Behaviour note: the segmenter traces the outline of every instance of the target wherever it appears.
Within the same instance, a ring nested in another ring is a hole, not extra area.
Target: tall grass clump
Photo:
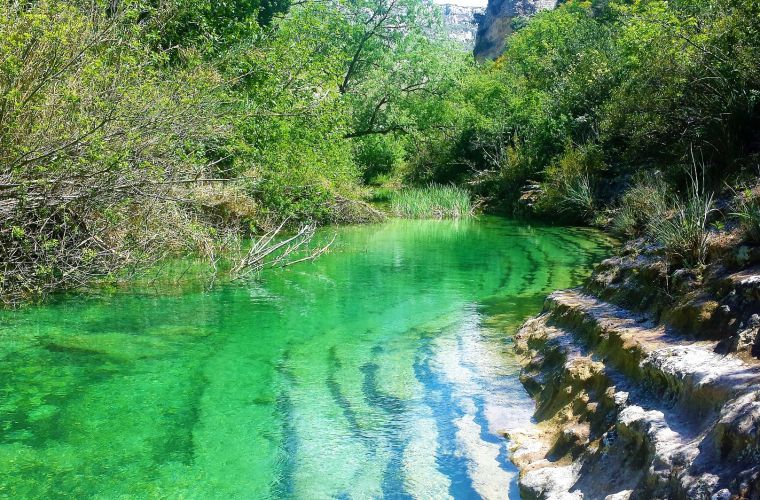
[[[643,175],[638,177],[630,188],[623,195],[612,219],[612,230],[620,236],[632,238],[642,236],[653,218],[664,217],[668,210],[668,187],[660,176],[647,176]]]
[[[737,218],[744,233],[747,239],[755,243],[760,242],[760,197],[754,190],[748,189],[738,195],[734,204],[734,211],[732,215]]]
[[[390,198],[391,212],[400,217],[415,219],[433,218],[434,219],[467,217],[473,213],[473,207],[468,192],[460,187],[449,185],[431,185],[421,188],[408,188],[393,193]]]
[[[648,232],[654,240],[663,245],[667,257],[670,262],[691,267],[696,267],[704,265],[707,253],[708,234],[709,230],[708,224],[709,216],[714,211],[712,194],[689,193],[685,201],[675,199],[671,214],[665,217],[652,217],[648,228]]]
[[[596,204],[593,191],[592,182],[588,174],[584,174],[565,184],[565,190],[559,210],[580,215],[585,220],[590,220],[594,214],[596,209]]]
[[[539,200],[537,209],[545,215],[550,216],[560,215],[570,222],[588,222],[592,220],[597,211],[597,203],[595,196],[594,179],[607,168],[599,148],[593,145],[581,147],[570,147],[544,171],[545,180],[542,184],[543,192]]]
[[[695,163],[693,171],[689,173],[690,182],[685,199],[673,196],[670,202],[669,206],[665,213],[652,212],[647,227],[647,232],[651,239],[662,245],[669,263],[691,267],[699,267],[705,264],[707,253],[709,230],[709,219],[714,210],[714,203],[713,194],[705,190],[703,167],[701,179]]]
[[[704,183],[695,171],[689,174],[690,183],[685,196],[678,196],[670,191],[664,181],[657,176],[648,178],[641,176],[623,196],[612,221],[613,230],[620,235],[626,237],[636,237],[643,236],[662,247],[668,264],[679,266],[696,267],[704,265],[706,259],[709,233],[709,219],[714,210],[713,194],[705,190]]]

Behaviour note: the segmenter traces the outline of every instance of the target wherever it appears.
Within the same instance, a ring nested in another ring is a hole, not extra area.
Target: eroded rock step
[[[567,290],[554,293],[548,297],[546,307],[552,323],[571,329],[579,341],[586,344],[607,363],[612,365],[629,377],[640,380],[663,396],[684,405],[699,418],[706,412],[719,409],[727,400],[745,392],[760,389],[760,366],[747,363],[734,356],[714,353],[717,342],[701,341],[692,341],[663,325],[656,325],[643,313],[634,313],[602,301],[578,290]]]
[[[525,498],[629,498],[757,498],[760,463],[760,368],[733,356],[714,353],[714,342],[691,342],[646,317],[606,303],[575,289],[551,294],[542,315],[526,323],[516,337],[517,350],[526,355],[522,378],[527,388],[537,398],[537,428],[511,434],[514,460],[521,469],[521,487]]]

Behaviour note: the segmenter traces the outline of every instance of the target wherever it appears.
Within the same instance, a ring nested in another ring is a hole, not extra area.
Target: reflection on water
[[[71,298],[55,304],[0,314],[0,497],[187,498],[517,498],[516,474],[498,431],[529,420],[533,405],[517,380],[518,367],[510,351],[510,338],[521,321],[540,310],[543,297],[551,290],[578,284],[603,248],[594,233],[581,230],[524,226],[497,218],[466,222],[398,221],[375,226],[341,228],[332,251],[314,263],[270,273],[262,281],[170,295],[135,292],[96,298]]]

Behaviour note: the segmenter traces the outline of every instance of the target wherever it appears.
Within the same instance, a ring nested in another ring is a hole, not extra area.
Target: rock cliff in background
[[[503,52],[505,45],[505,38],[513,31],[512,24],[513,19],[518,17],[529,16],[541,10],[552,9],[556,6],[558,0],[489,0],[485,13],[476,15],[476,21],[478,25],[474,51],[475,58],[479,61],[496,58]]]
[[[480,7],[470,7],[451,4],[444,4],[440,6],[444,21],[444,26],[449,37],[450,38],[459,42],[466,46],[468,50],[473,48],[475,36],[477,30],[476,17],[482,15],[484,9]]]

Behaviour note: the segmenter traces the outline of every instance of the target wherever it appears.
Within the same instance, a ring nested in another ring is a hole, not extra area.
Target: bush
[[[394,170],[401,161],[404,153],[401,141],[397,140],[392,137],[380,135],[375,135],[357,139],[354,157],[365,184],[382,184],[383,181],[392,174]]]
[[[659,175],[643,174],[638,177],[631,188],[626,191],[621,198],[619,205],[614,214],[612,221],[612,229],[616,234],[626,237],[638,237],[644,233],[652,217],[663,217],[667,212],[667,205],[668,189],[665,183]]]
[[[649,237],[656,242],[662,245],[669,263],[691,267],[698,267],[704,265],[707,253],[707,244],[709,229],[709,217],[714,210],[713,195],[706,192],[695,171],[691,176],[691,185],[687,193],[686,200],[682,200],[677,197],[672,197],[670,201],[670,209],[665,213],[654,212],[650,215],[646,230]]]
[[[545,170],[545,180],[542,185],[543,191],[538,203],[537,209],[545,215],[561,215],[575,222],[587,222],[592,219],[596,210],[596,203],[593,183],[595,178],[606,168],[601,152],[598,147],[592,145],[581,148],[568,146],[563,154]]]
[[[481,198],[491,207],[499,210],[508,212],[510,208],[515,209],[524,187],[533,177],[536,173],[530,156],[525,153],[519,141],[511,144],[504,140],[495,140],[493,145],[484,148],[488,168],[477,173],[470,182],[475,194]]]
[[[437,219],[466,217],[471,215],[473,211],[469,193],[463,189],[452,185],[447,186],[431,185],[424,188],[405,189],[391,194],[391,209],[394,214],[401,217],[416,219],[432,218]]]
[[[169,71],[157,63],[127,14],[108,15],[96,9],[84,10],[75,3],[46,1],[28,3],[10,2],[0,6],[0,224],[0,301],[10,304],[32,297],[43,297],[53,291],[84,286],[94,281],[147,265],[173,251],[190,252],[210,248],[211,221],[191,202],[191,187],[207,177],[201,143],[208,138],[226,134],[218,121],[216,94],[211,89],[218,86],[215,73],[202,65]]]
[[[734,206],[735,211],[731,214],[738,219],[741,227],[747,239],[755,243],[760,243],[760,197],[757,192],[750,189],[746,189],[741,193],[737,195]]]

